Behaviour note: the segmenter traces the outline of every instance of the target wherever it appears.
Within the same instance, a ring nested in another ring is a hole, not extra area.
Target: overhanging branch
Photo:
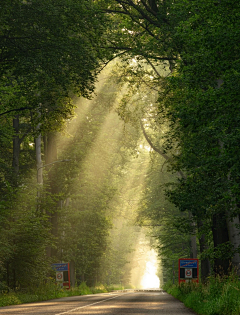
[[[34,108],[30,107],[21,107],[21,108],[9,110],[5,112],[1,113],[0,112],[0,116],[2,116],[11,112],[14,112],[26,110],[31,110]]]
[[[170,157],[154,145],[149,137],[146,132],[143,125],[142,121],[140,120],[141,129],[142,129],[144,136],[146,140],[149,144],[152,149],[158,153],[167,160],[170,160]]]
[[[160,154],[165,160],[170,160],[171,158],[166,154],[154,145],[149,137],[146,132],[143,125],[142,121],[140,120],[141,129],[142,129],[144,136],[146,140],[149,144],[152,149],[156,152]],[[186,178],[185,174],[181,171],[178,171],[178,175],[179,174],[181,178],[186,179]]]

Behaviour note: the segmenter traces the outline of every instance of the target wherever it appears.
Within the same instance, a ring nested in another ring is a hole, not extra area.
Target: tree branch
[[[145,58],[149,64],[150,64],[154,71],[157,75],[158,77],[162,77],[161,76],[154,65],[152,63],[146,56]]]
[[[148,136],[144,128],[142,121],[140,120],[141,129],[142,129],[144,136],[146,140],[149,144],[152,149],[156,152],[160,154],[161,156],[165,158],[165,160],[170,160],[171,158],[166,154],[154,145],[151,140]],[[181,178],[186,179],[186,178],[185,174],[181,171],[178,171],[178,175],[179,174]]]
[[[156,26],[159,27],[159,24],[155,21],[150,18],[140,7],[141,6],[136,5],[132,0],[125,1],[119,0],[115,0],[120,4],[121,4],[125,10],[126,11],[128,12],[130,17],[132,17],[128,10],[126,10],[126,7],[124,8],[124,4],[127,4],[134,8],[139,14],[140,12],[141,17],[151,23],[151,24]],[[163,19],[164,22],[168,24],[168,21],[165,19]]]
[[[170,157],[154,145],[149,137],[146,132],[143,125],[142,120],[140,120],[141,129],[142,129],[144,136],[147,141],[152,149],[158,153],[167,160],[170,160]]]
[[[111,13],[124,14],[129,16],[129,13],[125,11],[115,10],[105,9],[101,11],[104,13]]]
[[[170,61],[177,60],[177,58],[171,57],[165,57],[165,56],[163,57],[153,56],[145,54],[139,51],[138,54],[139,55],[140,55],[147,59],[146,60],[150,58],[151,59],[165,61]],[[134,53],[134,48],[130,47],[128,47],[122,46],[124,47],[118,46],[103,46],[99,48],[108,49],[122,50],[129,51],[133,51]]]
[[[150,87],[150,83],[149,85],[143,78],[141,78],[141,82],[142,82],[148,87],[153,90],[157,92],[159,92],[159,90],[151,86]]]
[[[120,56],[126,53],[127,51],[126,50],[122,52],[118,54],[117,54],[111,58],[106,62],[105,62],[104,66],[96,73],[100,73],[111,61]]]
[[[1,113],[0,112],[0,116],[7,114],[11,112],[14,112],[26,110],[29,109],[30,110],[34,109],[31,107],[22,107],[18,109],[14,109]]]
[[[157,12],[159,11],[155,0],[149,0],[149,4],[151,8],[153,11],[154,12],[158,13]]]
[[[148,12],[153,14],[155,17],[157,14],[158,10],[157,6],[155,6],[152,4],[151,3],[152,7],[149,7],[144,0],[141,0],[142,3]],[[153,6],[155,9],[156,10],[153,10]]]

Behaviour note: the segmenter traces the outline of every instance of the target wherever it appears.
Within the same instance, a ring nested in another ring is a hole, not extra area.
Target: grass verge
[[[227,277],[226,276],[222,277],[219,276],[215,277],[210,277],[206,286],[201,283],[197,284],[192,283],[180,284],[182,286],[166,284],[163,289],[184,303],[187,307],[192,309],[197,313],[203,315],[240,315],[240,282],[238,279],[238,277],[233,274]]]
[[[49,283],[42,285],[37,288],[33,289],[29,289],[26,293],[18,291],[14,292],[4,293],[0,294],[0,307],[12,305],[16,305],[26,303],[49,300],[57,298],[74,296],[81,295],[93,294],[102,293],[106,293],[111,291],[125,289],[120,286],[105,286],[100,284],[95,287],[90,288],[83,282],[77,287],[72,288],[69,290],[64,289],[58,286],[53,283]]]

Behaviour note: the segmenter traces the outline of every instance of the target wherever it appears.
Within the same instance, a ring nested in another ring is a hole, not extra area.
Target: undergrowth
[[[44,301],[64,297],[68,297],[72,296],[94,294],[101,293],[105,293],[116,290],[120,290],[125,289],[121,286],[105,286],[101,284],[91,288],[87,286],[84,282],[77,287],[72,288],[68,290],[61,287],[52,282],[46,283],[48,284],[41,285],[37,288],[30,288],[24,292],[21,291],[3,292],[0,295],[0,307],[12,305],[16,305],[31,302]]]
[[[240,315],[240,282],[237,276],[233,273],[229,276],[222,276],[210,277],[206,285],[199,283],[184,283],[179,286],[167,284],[163,289],[184,303],[186,307],[193,309],[197,313],[203,315]]]

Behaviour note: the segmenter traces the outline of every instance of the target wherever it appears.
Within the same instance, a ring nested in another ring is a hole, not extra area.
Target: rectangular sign
[[[198,267],[198,263],[197,260],[190,260],[190,259],[188,260],[180,259],[180,268],[196,268]]]
[[[62,283],[63,279],[63,272],[56,272],[56,281],[61,281]]]
[[[179,281],[179,285],[182,283],[190,282],[194,282],[199,283],[199,260],[196,258],[180,258],[179,261],[178,275]]]
[[[193,278],[192,269],[185,269],[185,278]]]
[[[54,270],[57,271],[68,271],[68,263],[55,263],[51,265]]]

